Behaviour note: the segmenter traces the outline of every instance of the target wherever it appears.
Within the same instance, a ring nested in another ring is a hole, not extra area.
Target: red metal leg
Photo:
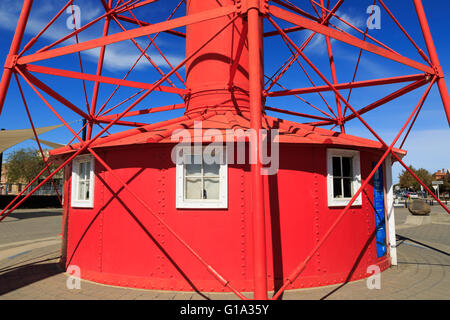
[[[287,287],[295,281],[296,279],[306,267],[307,263],[311,260],[314,255],[320,248],[334,230],[345,215],[351,207],[354,202],[368,184],[372,179],[378,169],[384,161],[388,155],[392,152],[394,156],[398,157],[392,150],[413,117],[417,112],[421,105],[428,95],[434,83],[434,79],[429,85],[418,104],[412,112],[407,120],[394,140],[391,144],[387,149],[377,164],[347,205],[328,230],[320,241],[316,245],[311,252],[303,262],[299,264],[289,276],[287,280],[279,290],[273,297],[274,300],[278,299]]]
[[[0,114],[1,114],[10,82],[13,73],[13,69],[15,64],[15,60],[19,51],[29,16],[33,2],[33,0],[24,0],[23,7],[19,19],[17,27],[7,59],[5,64],[5,68],[0,84]]]
[[[447,87],[444,78],[443,70],[442,70],[434,43],[421,0],[414,0],[414,3],[417,13],[422,30],[425,41],[430,57],[431,62],[433,66],[438,77],[437,83],[441,96],[447,118],[450,127],[450,99]]]
[[[267,300],[267,274],[266,243],[265,214],[264,203],[263,178],[261,174],[262,165],[260,159],[260,138],[259,134],[262,127],[262,112],[263,108],[262,97],[262,85],[263,79],[261,55],[262,51],[261,42],[262,44],[262,20],[259,14],[258,8],[251,8],[248,12],[248,23],[249,61],[251,128],[255,131],[258,138],[256,144],[252,146],[252,153],[257,156],[256,163],[251,165],[252,175],[253,219],[253,225],[254,257],[253,261],[254,267],[254,299],[261,300]]]

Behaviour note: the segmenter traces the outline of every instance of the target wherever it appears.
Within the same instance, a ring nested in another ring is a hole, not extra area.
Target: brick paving
[[[28,211],[24,210],[17,213],[0,225],[0,257],[2,252],[13,252],[12,256],[4,257],[0,259],[0,300],[105,300],[177,300],[236,299],[233,294],[225,294],[168,292],[121,288],[102,285],[86,281],[82,281],[80,290],[68,290],[66,286],[67,276],[58,266],[60,247],[55,241],[61,231],[61,218],[59,210],[50,210]],[[286,291],[282,298],[288,300],[348,299],[357,300],[379,300],[383,299],[406,300],[411,299],[450,300],[450,218],[441,208],[433,207],[431,216],[432,223],[419,226],[406,225],[407,209],[397,208],[396,213],[398,241],[398,266],[392,267],[381,274],[381,289],[368,290],[365,280],[339,285],[308,289]],[[24,251],[21,248],[33,248]],[[252,294],[246,294],[250,299]]]

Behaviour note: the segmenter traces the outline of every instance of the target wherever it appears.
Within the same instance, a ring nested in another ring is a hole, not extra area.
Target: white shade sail
[[[49,147],[54,149],[62,147],[64,147],[64,145],[60,144],[45,140],[39,139],[39,143],[40,141],[41,145],[45,145]],[[32,140],[36,141],[37,140],[33,138]]]
[[[2,153],[8,149],[24,141],[35,138],[34,134],[32,129],[23,129],[19,130],[12,130],[0,131],[0,153]],[[63,126],[64,125],[58,125],[54,126],[36,128],[37,136],[47,132],[54,130]],[[49,145],[47,144],[40,140],[44,144]],[[56,145],[59,146],[61,145]]]

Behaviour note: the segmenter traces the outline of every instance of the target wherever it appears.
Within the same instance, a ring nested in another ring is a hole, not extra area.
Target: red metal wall
[[[81,267],[82,278],[114,285],[169,290],[179,290],[222,291],[222,287],[188,251],[136,201],[106,172],[96,163],[95,209],[70,209],[67,224],[67,265],[72,264]],[[248,166],[229,165],[229,210],[176,210],[175,205],[175,195],[176,167],[171,164],[170,155],[171,146],[155,145],[110,149],[100,154],[122,179],[128,182],[131,187],[146,200],[150,207],[211,265],[239,290],[248,291],[253,290],[252,265],[252,240],[250,206],[251,175]],[[314,245],[327,230],[342,209],[330,209],[327,205],[326,180],[326,146],[304,146],[284,144],[280,146],[280,170],[278,175],[266,177],[265,190],[270,196],[266,203],[267,221],[271,220],[272,230],[267,230],[269,287],[273,288],[275,278],[280,280],[288,275],[309,253]],[[389,264],[389,258],[377,259],[374,235],[373,189],[369,184],[363,196],[363,206],[351,210],[293,286],[298,288],[324,285],[367,277],[366,270],[369,265],[380,264],[384,270]],[[366,151],[361,151],[361,169],[363,178],[369,174],[372,164],[379,155]]]

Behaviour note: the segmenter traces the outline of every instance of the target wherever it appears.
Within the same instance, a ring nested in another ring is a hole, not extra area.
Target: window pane
[[[351,198],[352,196],[352,179],[346,178],[345,177],[343,182],[344,186],[344,197],[347,198]]]
[[[185,199],[192,199],[190,200],[202,199],[202,179],[200,178],[188,178],[186,179],[185,194]]]
[[[211,164],[211,165],[204,163],[204,176],[209,177],[219,177],[220,175],[220,165],[218,164]]]
[[[206,199],[219,200],[219,198],[220,192],[219,194],[220,187],[220,183],[219,179],[205,178],[204,183],[205,184],[204,189],[204,198]]]
[[[343,176],[346,177],[352,177],[352,158],[348,157],[343,157],[342,160],[343,172]]]
[[[334,198],[342,198],[342,179],[340,178],[334,178],[333,180],[333,184]]]
[[[90,183],[88,180],[85,184],[85,195],[84,200],[89,200],[90,198],[89,190],[90,188]]]
[[[202,160],[200,155],[189,155],[187,161],[185,165],[186,171],[186,176],[200,176],[201,174]]]
[[[85,162],[85,175],[84,179],[88,180],[89,178],[90,180],[90,172],[91,168],[89,167],[91,167],[91,163],[89,162]]]
[[[81,162],[79,165],[79,176],[80,180],[88,180],[90,177],[90,162]]]
[[[85,194],[85,183],[83,182],[79,182],[78,187],[78,200],[85,200],[84,196]]]
[[[342,176],[341,163],[341,158],[339,157],[333,157],[333,176],[337,177]]]
[[[80,180],[84,180],[85,178],[84,179],[85,175],[85,163],[81,162],[80,164],[79,162],[79,176]]]

